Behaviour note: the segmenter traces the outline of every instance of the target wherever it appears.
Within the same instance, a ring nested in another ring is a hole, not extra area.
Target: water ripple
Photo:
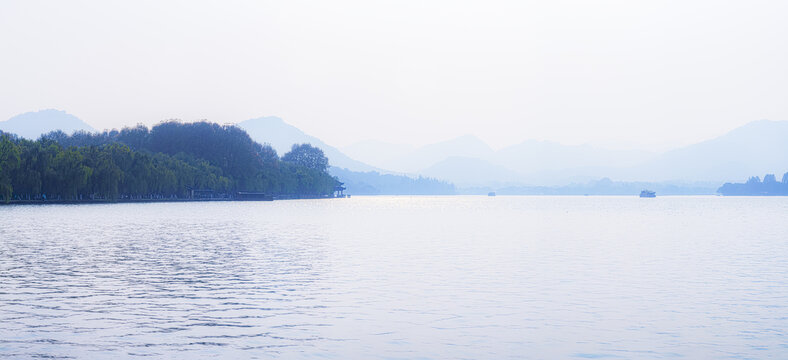
[[[664,197],[647,202],[624,197],[501,197],[363,197],[333,201],[286,201],[269,203],[135,204],[76,206],[2,206],[0,214],[0,358],[288,358],[428,358],[453,359],[652,358],[783,358],[787,352],[788,300],[787,198]]]

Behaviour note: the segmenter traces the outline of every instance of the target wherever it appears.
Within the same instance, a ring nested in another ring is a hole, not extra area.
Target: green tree
[[[55,158],[53,167],[59,180],[58,193],[66,199],[77,199],[81,189],[83,190],[89,178],[93,171],[90,167],[84,165],[84,156],[74,148],[70,148],[59,153]]]
[[[26,199],[73,199],[101,197],[105,199],[186,196],[190,187],[228,193],[245,190],[279,194],[326,195],[331,193],[337,181],[327,173],[328,160],[320,149],[307,144],[297,145],[281,160],[270,146],[256,143],[242,130],[234,126],[226,126],[204,122],[186,124],[170,121],[154,126],[150,131],[144,125],[99,133],[77,132],[71,135],[58,131],[47,134],[35,141],[5,137],[0,148],[0,198],[7,200],[15,196]]]
[[[6,202],[10,202],[13,192],[13,188],[12,184],[13,178],[12,176],[16,171],[20,164],[20,151],[18,146],[6,135],[0,135],[0,193]]]
[[[119,185],[123,180],[124,173],[112,160],[112,158],[108,152],[103,151],[98,154],[98,158],[93,168],[94,169],[91,177],[93,180],[92,192],[98,194],[106,199],[113,200],[117,199],[119,194]]]
[[[292,163],[309,169],[316,170],[322,173],[326,173],[328,168],[328,160],[321,149],[305,143],[306,144],[294,144],[291,149],[291,151],[287,153],[282,157],[282,161]]]

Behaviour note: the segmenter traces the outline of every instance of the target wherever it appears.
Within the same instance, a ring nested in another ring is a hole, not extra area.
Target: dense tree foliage
[[[256,143],[242,130],[236,127],[203,122],[185,124],[172,121],[159,124],[150,129],[142,125],[99,133],[76,132],[71,136],[59,131],[46,134],[35,142],[6,135],[0,136],[0,197],[6,201],[13,199],[57,199],[66,200],[93,199],[184,198],[189,196],[192,189],[207,189],[223,196],[230,196],[238,191],[253,191],[274,194],[304,196],[324,196],[332,193],[337,181],[324,171],[295,162],[280,161],[275,151],[269,146]],[[308,146],[323,157],[312,159],[325,165],[327,161],[320,150]],[[294,158],[301,155],[287,153],[284,158]]]
[[[326,172],[328,168],[328,160],[321,149],[314,147],[309,144],[294,144],[289,152],[282,157],[283,161],[291,163],[310,169],[316,170],[320,172]]]
[[[788,173],[784,173],[782,180],[778,182],[774,174],[767,174],[762,181],[758,176],[751,177],[746,183],[726,183],[717,190],[717,192],[723,195],[756,196],[763,195],[788,195]]]
[[[17,172],[20,165],[20,154],[19,150],[11,140],[11,138],[0,133],[0,195],[7,199],[11,196],[13,190],[12,181],[13,179],[11,175]]]

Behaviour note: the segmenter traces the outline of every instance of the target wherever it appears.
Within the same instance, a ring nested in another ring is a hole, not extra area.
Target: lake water
[[[27,206],[0,206],[0,357],[127,358],[149,356],[165,358],[328,358],[332,359],[677,358],[788,358],[788,198],[658,197],[465,197],[354,197],[349,199],[237,202]]]

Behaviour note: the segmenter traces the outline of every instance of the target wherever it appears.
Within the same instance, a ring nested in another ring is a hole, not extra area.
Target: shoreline
[[[168,203],[191,202],[259,202],[289,200],[312,199],[335,199],[349,197],[345,196],[337,197],[333,196],[279,195],[263,199],[245,199],[223,198],[187,199],[125,199],[107,200],[103,199],[71,200],[12,200],[8,202],[0,202],[0,206],[11,205],[70,205],[93,204],[109,204],[132,203]]]

